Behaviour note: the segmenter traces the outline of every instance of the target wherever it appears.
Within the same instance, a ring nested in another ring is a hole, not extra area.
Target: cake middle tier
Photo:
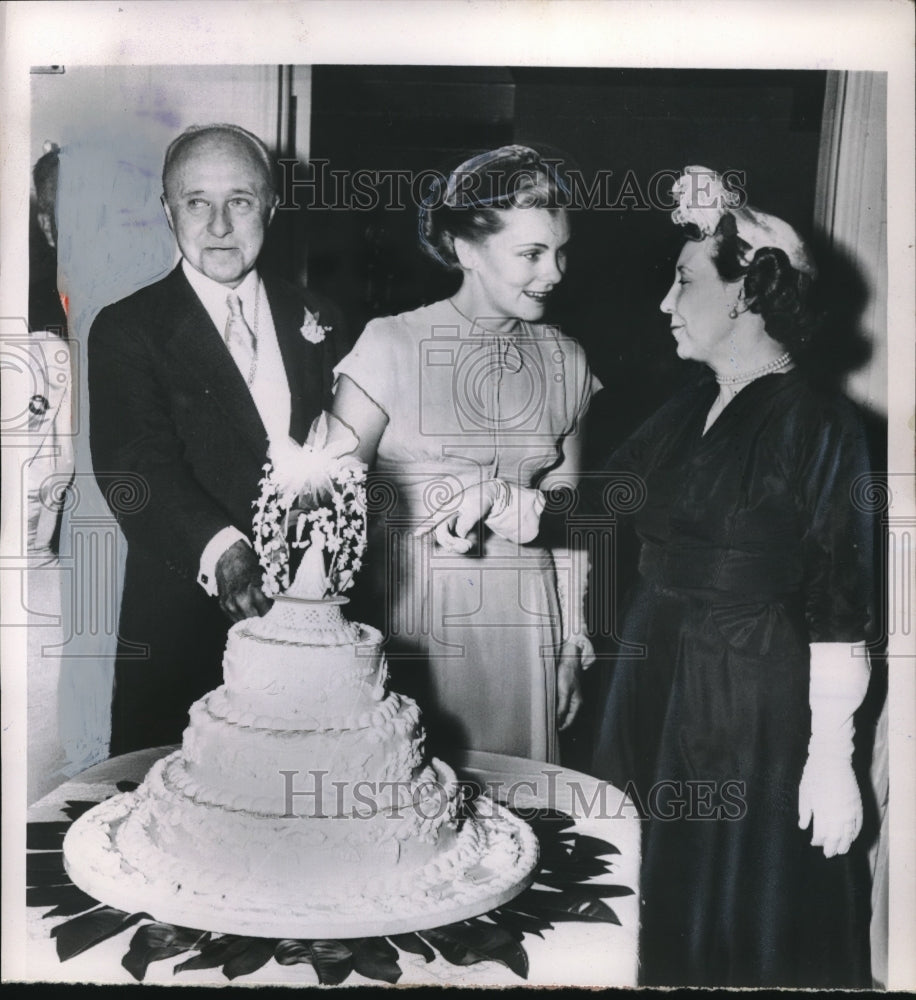
[[[425,735],[419,721],[419,709],[411,699],[392,693],[369,712],[353,717],[326,720],[322,728],[278,728],[283,722],[235,709],[225,687],[220,687],[192,705],[180,756],[173,766],[174,777],[200,802],[280,816],[292,811],[330,814],[341,807],[349,810],[363,794],[382,794],[382,785],[392,786],[384,795],[398,799],[400,787],[407,793],[423,766]]]

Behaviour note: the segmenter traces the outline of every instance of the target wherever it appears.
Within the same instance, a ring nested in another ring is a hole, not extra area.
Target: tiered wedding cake
[[[131,912],[143,911],[160,920],[206,930],[271,937],[347,937],[397,933],[440,925],[481,913],[510,899],[529,883],[537,860],[537,842],[527,826],[487,798],[465,803],[454,772],[440,760],[427,760],[417,704],[388,690],[380,633],[344,619],[339,591],[351,583],[365,548],[365,471],[330,448],[305,446],[298,462],[277,462],[268,469],[255,523],[266,588],[277,597],[267,616],[237,623],[230,631],[223,662],[224,684],[193,705],[181,749],[157,762],[137,791],[115,796],[82,816],[69,830],[63,847],[72,881],[98,900]],[[282,593],[290,576],[290,547],[306,550],[292,584]]]

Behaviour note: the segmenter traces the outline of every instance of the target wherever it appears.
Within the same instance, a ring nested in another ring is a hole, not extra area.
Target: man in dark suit
[[[168,147],[163,170],[163,206],[183,259],[167,277],[102,310],[92,326],[88,345],[91,449],[95,476],[128,541],[112,709],[111,755],[180,741],[191,703],[221,682],[221,656],[230,622],[266,613],[270,604],[261,589],[261,569],[250,543],[253,509],[270,442],[288,435],[302,444],[315,417],[330,404],[333,366],[347,349],[338,313],[328,302],[255,268],[277,201],[268,151],[257,137],[234,125],[189,128]]]

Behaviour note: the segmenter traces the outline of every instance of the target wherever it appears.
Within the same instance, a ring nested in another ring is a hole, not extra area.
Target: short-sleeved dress
[[[478,545],[467,555],[449,554],[428,538],[416,539],[412,530],[460,489],[496,477],[530,488],[562,460],[562,440],[576,429],[598,387],[579,345],[549,326],[527,325],[514,337],[495,335],[468,321],[447,299],[411,312],[370,321],[354,348],[334,371],[353,380],[388,416],[370,488],[370,544],[365,572],[371,596],[365,604],[385,631],[394,688],[418,699],[433,748],[467,748],[553,761],[557,758],[555,710],[559,618],[554,564],[549,550],[532,545],[515,546],[482,528]]]
[[[798,826],[798,790],[809,740],[809,642],[857,642],[866,636],[870,589],[870,526],[859,494],[869,467],[858,417],[846,399],[811,389],[797,371],[760,378],[742,390],[704,435],[704,421],[718,391],[711,377],[681,393],[645,424],[609,461],[608,469],[635,472],[644,480],[645,502],[634,516],[641,546],[638,584],[624,614],[621,633],[629,657],[614,664],[605,697],[594,763],[595,774],[636,792],[645,813],[642,872],[641,981],[644,985],[869,987],[867,878],[863,843],[856,842],[848,854],[827,859]]]

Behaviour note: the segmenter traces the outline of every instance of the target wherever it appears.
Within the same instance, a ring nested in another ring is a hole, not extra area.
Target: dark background
[[[651,178],[662,169],[678,173],[688,164],[745,172],[748,201],[789,221],[805,234],[811,232],[826,74],[814,71],[696,71],[558,68],[314,66],[312,80],[311,163],[325,159],[326,189],[296,192],[303,210],[277,213],[287,268],[342,306],[355,338],[371,317],[409,310],[452,294],[460,281],[427,259],[418,248],[416,205],[366,210],[319,207],[336,201],[341,189],[329,171],[449,171],[473,153],[511,143],[530,145],[579,170],[589,185],[598,171],[613,171],[607,191],[619,207],[571,212],[572,237],[566,278],[553,298],[548,318],[584,345],[592,368],[606,386],[590,409],[586,468],[597,464],[700,367],[677,359],[667,317],[657,309],[672,280],[683,237],[666,210],[617,197],[628,173],[648,200]],[[603,670],[586,673],[587,709],[563,740],[563,763],[588,770],[595,687]],[[634,539],[625,533],[617,539],[618,580],[628,577],[636,552]]]
[[[325,171],[449,170],[472,153],[517,141],[562,158],[590,183],[597,171],[613,171],[608,189],[614,201],[629,171],[647,199],[652,178],[659,170],[678,171],[688,164],[745,171],[749,201],[811,232],[825,74],[817,71],[706,71],[548,68],[318,66],[313,68],[311,158],[329,161]],[[598,397],[590,423],[602,452],[632,430],[696,370],[676,358],[667,319],[657,308],[671,281],[682,238],[666,210],[636,205],[632,197],[616,208],[573,211],[568,274],[553,300],[548,318],[583,343],[594,371],[609,390]],[[331,297],[345,310],[355,337],[370,318],[407,310],[452,294],[457,281],[423,256],[417,247],[415,206],[399,209],[348,210],[315,207],[286,215],[285,226],[301,229],[292,246],[307,247],[308,284]],[[339,187],[324,193],[331,204]]]

